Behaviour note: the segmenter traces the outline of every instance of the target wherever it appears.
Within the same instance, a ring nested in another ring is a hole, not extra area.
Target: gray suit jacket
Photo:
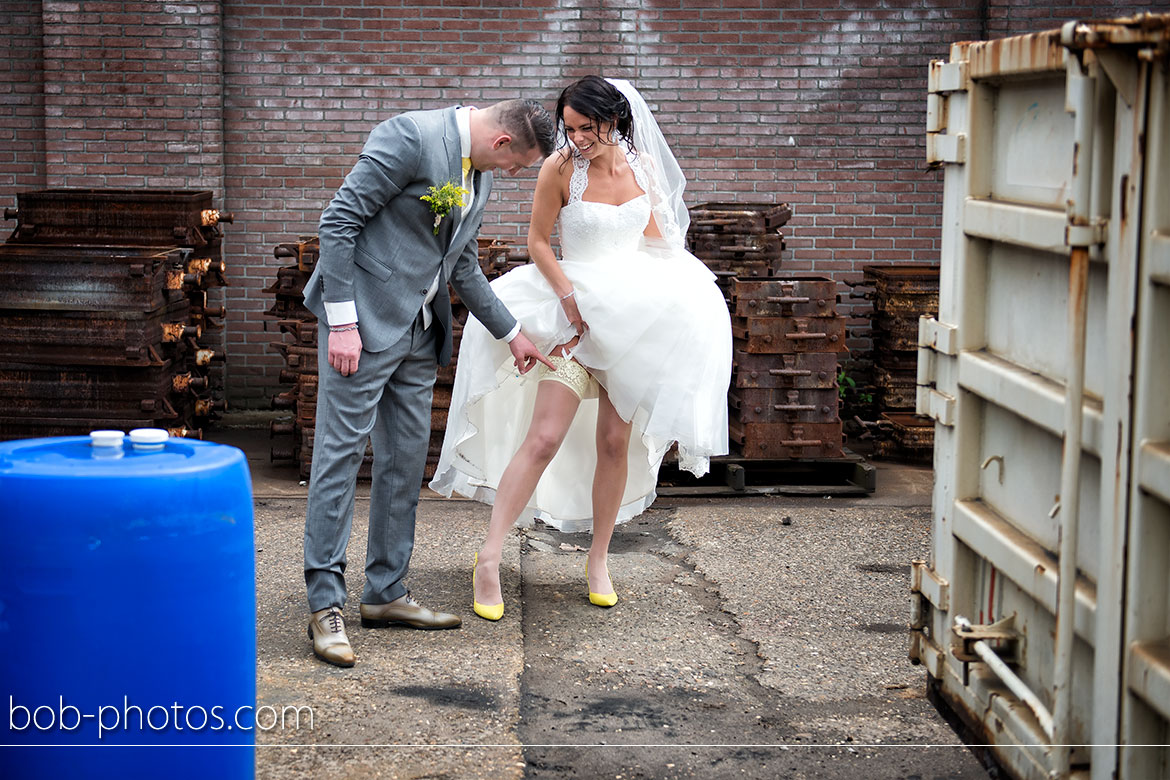
[[[465,304],[496,338],[506,336],[516,321],[492,291],[478,263],[477,236],[492,183],[491,173],[474,172],[474,201],[464,218],[456,208],[442,220],[437,237],[433,232],[433,213],[421,198],[430,186],[461,182],[461,149],[454,108],[409,112],[384,121],[372,131],[357,162],[322,215],[319,227],[320,251],[318,262],[305,290],[305,305],[324,321],[324,302],[355,301],[364,350],[377,352],[388,348],[404,335],[417,316],[436,273],[441,269],[440,287],[432,306],[435,324],[444,331],[435,341],[438,364],[447,365],[452,353],[451,312],[445,283],[449,281]]]

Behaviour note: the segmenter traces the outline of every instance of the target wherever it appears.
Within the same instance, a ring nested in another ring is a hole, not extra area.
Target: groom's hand
[[[362,348],[362,342],[358,331],[355,329],[347,331],[330,332],[328,338],[328,364],[344,376],[349,376],[357,371],[359,359]]]
[[[544,364],[549,368],[555,370],[555,366],[541,353],[521,330],[508,345],[515,359],[515,365],[521,374],[526,373],[534,367],[538,361]]]

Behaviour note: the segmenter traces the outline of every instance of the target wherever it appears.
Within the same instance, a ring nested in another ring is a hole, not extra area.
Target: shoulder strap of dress
[[[634,174],[636,182],[640,189],[647,194],[651,194],[650,184],[644,167],[642,163],[642,156],[634,152],[628,152],[626,156],[631,169]]]
[[[573,165],[573,172],[569,184],[569,197],[568,202],[571,203],[582,200],[583,195],[588,186],[588,173],[589,161],[579,155],[573,154],[571,158]]]

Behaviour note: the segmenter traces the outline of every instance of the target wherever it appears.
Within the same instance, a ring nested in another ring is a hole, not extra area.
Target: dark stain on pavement
[[[860,571],[868,573],[887,574],[898,575],[910,577],[910,566],[905,564],[862,564],[857,567]]]
[[[867,632],[874,633],[894,633],[907,632],[909,629],[906,624],[894,623],[871,623],[861,625],[860,629]]]
[[[393,693],[403,696],[423,699],[436,706],[454,706],[468,709],[485,711],[494,710],[498,706],[495,697],[480,691],[468,688],[449,686],[404,686],[393,689]]]

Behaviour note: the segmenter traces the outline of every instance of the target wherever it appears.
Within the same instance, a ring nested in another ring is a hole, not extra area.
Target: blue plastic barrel
[[[254,776],[256,624],[251,479],[244,454],[234,447],[174,438],[140,449],[128,442],[102,447],[92,446],[89,436],[0,442],[0,671],[5,719],[0,756],[0,774],[5,778],[250,778]]]

